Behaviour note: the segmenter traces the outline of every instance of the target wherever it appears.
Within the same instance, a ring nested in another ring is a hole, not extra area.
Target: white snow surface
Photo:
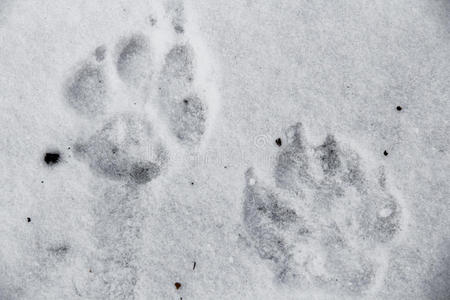
[[[133,0],[108,1],[104,0],[0,0],[0,241],[0,299],[428,299],[450,299],[450,2],[446,0],[335,0]],[[55,164],[45,162],[46,153],[60,154]]]

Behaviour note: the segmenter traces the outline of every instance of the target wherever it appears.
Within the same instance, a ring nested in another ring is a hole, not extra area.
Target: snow
[[[0,299],[448,299],[450,295],[450,186],[449,126],[450,115],[450,6],[448,1],[340,1],[249,0],[83,1],[8,0],[0,2],[0,102],[1,126],[0,221]],[[44,161],[45,153],[60,152],[60,160],[51,166]]]

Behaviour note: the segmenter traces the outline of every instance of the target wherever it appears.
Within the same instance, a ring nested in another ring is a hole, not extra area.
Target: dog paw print
[[[160,112],[158,122],[165,125],[180,144],[189,147],[200,144],[205,133],[208,114],[207,98],[200,94],[196,77],[196,68],[195,51],[188,41],[176,41],[164,56],[163,63],[159,69],[152,63],[153,55],[150,39],[143,34],[137,33],[122,39],[115,45],[116,53],[108,54],[107,46],[100,46],[94,51],[92,56],[75,68],[65,81],[63,96],[65,102],[81,117],[96,121],[100,119],[103,125],[87,139],[80,140],[73,148],[78,158],[85,160],[94,172],[112,180],[130,181],[139,184],[146,183],[157,177],[166,166],[169,152],[157,129],[153,127],[150,118],[144,113],[146,105]],[[126,113],[114,108],[126,105]],[[117,99],[117,94],[121,95],[122,99]],[[120,94],[116,91],[121,88]]]
[[[334,292],[338,291],[351,294],[360,294],[369,290],[375,283],[380,268],[371,253],[372,249],[388,252],[387,244],[396,237],[401,229],[402,211],[398,200],[389,191],[384,180],[376,180],[367,175],[358,153],[338,142],[333,135],[328,135],[322,144],[315,146],[310,144],[305,137],[302,124],[298,123],[287,129],[284,144],[278,153],[273,172],[274,185],[270,186],[260,181],[253,168],[248,169],[245,175],[246,181],[243,205],[243,222],[254,247],[260,258],[269,262],[279,282],[288,283],[305,288],[319,287]]]
[[[71,148],[76,159],[87,165],[92,172],[101,179],[101,188],[94,193],[98,199],[91,205],[95,221],[94,230],[98,252],[103,254],[99,260],[99,272],[94,272],[96,280],[86,283],[86,295],[101,298],[132,299],[138,276],[137,267],[141,225],[145,216],[144,191],[143,187],[162,175],[168,167],[173,143],[178,143],[183,148],[196,151],[205,138],[210,117],[210,104],[207,91],[211,86],[206,87],[202,77],[198,75],[199,63],[196,56],[197,51],[186,34],[184,10],[181,1],[174,1],[169,14],[162,16],[158,22],[153,17],[151,24],[154,28],[156,24],[166,33],[173,30],[172,43],[154,41],[144,32],[137,32],[118,39],[114,45],[100,45],[69,71],[62,84],[62,100],[83,124],[80,136]],[[168,15],[170,20],[163,20]]]

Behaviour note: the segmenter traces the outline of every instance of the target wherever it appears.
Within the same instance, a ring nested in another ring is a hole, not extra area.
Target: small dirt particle
[[[60,153],[58,152],[47,152],[44,157],[44,160],[47,165],[53,165],[59,162],[60,157]]]

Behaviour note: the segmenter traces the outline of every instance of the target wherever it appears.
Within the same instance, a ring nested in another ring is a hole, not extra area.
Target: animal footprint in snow
[[[63,95],[65,102],[80,116],[92,119],[103,119],[104,125],[88,139],[79,141],[74,148],[79,158],[84,159],[96,173],[113,180],[131,181],[137,183],[149,182],[160,174],[167,162],[168,152],[156,129],[151,125],[149,119],[143,112],[145,105],[156,104],[159,111],[158,120],[167,125],[174,136],[182,144],[188,146],[199,145],[207,128],[208,109],[205,101],[206,97],[198,92],[198,80],[195,73],[196,68],[195,51],[188,42],[174,43],[164,56],[162,66],[158,72],[154,72],[153,56],[150,39],[143,34],[137,33],[120,40],[115,47],[117,53],[110,58],[106,46],[101,46],[96,49],[92,58],[86,60],[65,79]],[[129,96],[119,100],[111,86],[114,79],[123,82],[122,93]],[[113,104],[123,105],[129,102],[127,107],[133,107],[132,102],[137,100],[141,105],[124,114],[116,109]],[[148,102],[149,95],[155,95]]]
[[[141,236],[141,226],[146,215],[145,210],[148,194],[144,186],[161,176],[167,167],[171,150],[168,146],[171,139],[166,133],[172,134],[174,140],[189,149],[195,148],[205,139],[211,110],[205,83],[199,75],[199,63],[196,59],[196,48],[186,36],[186,20],[182,1],[172,1],[173,14],[169,14],[172,22],[166,22],[174,32],[174,41],[169,45],[153,40],[143,33],[135,33],[118,40],[115,46],[102,45],[93,50],[90,57],[74,67],[62,84],[62,100],[80,119],[84,119],[88,132],[78,139],[72,148],[76,158],[86,164],[92,173],[109,182],[100,182],[100,189],[94,191],[97,198],[93,205],[95,243],[101,256],[97,261],[102,267],[86,285],[86,298],[131,299],[135,297],[135,286],[139,278],[139,252]],[[160,19],[158,26],[164,26],[164,20]]]
[[[361,294],[374,285],[378,270],[377,262],[369,253],[375,248],[386,251],[386,243],[392,241],[399,232],[402,216],[399,202],[386,188],[384,183],[367,176],[363,170],[359,155],[336,140],[333,135],[328,135],[320,146],[312,146],[305,138],[302,125],[298,123],[288,129],[286,133],[287,141],[277,156],[273,176],[276,187],[268,187],[258,179],[252,168],[247,171],[243,207],[243,222],[256,250],[261,258],[270,262],[278,280],[285,283],[290,282],[303,287],[322,287],[334,291],[340,291],[352,294]]]

